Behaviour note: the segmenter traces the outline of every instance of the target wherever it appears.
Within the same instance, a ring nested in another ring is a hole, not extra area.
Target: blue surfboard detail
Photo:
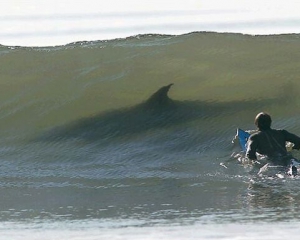
[[[250,136],[251,135],[247,132],[243,130],[238,128],[237,130],[237,134],[241,148],[243,149],[241,150],[245,152],[247,148],[246,144],[247,144],[248,139]]]

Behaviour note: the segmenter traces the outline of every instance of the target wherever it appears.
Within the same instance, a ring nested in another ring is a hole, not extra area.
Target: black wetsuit
[[[300,138],[297,136],[285,130],[267,129],[269,130],[265,130],[259,131],[251,135],[248,141],[248,145],[246,155],[249,159],[253,160],[257,160],[256,152],[263,155],[267,156],[273,164],[277,165],[288,166],[289,162],[288,154],[285,146],[287,141],[293,143],[294,145],[293,149],[300,149]]]

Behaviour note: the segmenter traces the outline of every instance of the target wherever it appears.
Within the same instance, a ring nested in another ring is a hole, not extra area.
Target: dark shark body
[[[107,141],[111,139],[133,136],[155,129],[167,128],[198,119],[207,119],[217,117],[222,113],[223,116],[233,114],[246,108],[250,108],[254,109],[258,106],[268,106],[283,101],[279,99],[255,100],[245,102],[233,101],[224,103],[220,102],[184,101],[179,101],[169,98],[168,93],[173,84],[169,84],[160,88],[148,98],[145,102],[129,108],[124,108],[117,110],[102,113],[88,118],[84,118],[51,130],[42,135],[37,138],[39,140],[49,140],[80,139],[90,141],[102,140]]]

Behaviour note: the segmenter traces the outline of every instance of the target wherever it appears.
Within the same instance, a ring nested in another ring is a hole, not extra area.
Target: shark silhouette
[[[168,93],[173,85],[173,83],[159,89],[154,93],[144,102],[132,107],[120,109],[102,113],[97,115],[75,121],[48,131],[37,138],[39,140],[48,140],[81,139],[89,141],[102,140],[107,141],[112,139],[131,136],[155,129],[167,128],[175,125],[179,125],[193,120],[217,117],[222,113],[222,116],[233,114],[239,111],[247,109],[255,109],[258,107],[269,106],[275,104],[281,104],[286,102],[287,98],[286,96],[275,98],[260,100],[237,101],[225,102],[226,103],[218,102],[188,101],[179,101],[169,98]]]

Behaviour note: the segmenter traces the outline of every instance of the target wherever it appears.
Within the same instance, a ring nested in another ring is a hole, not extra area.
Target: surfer
[[[287,167],[291,165],[292,157],[287,151],[286,146],[286,142],[290,142],[294,144],[293,149],[300,150],[300,137],[285,130],[281,130],[273,129],[271,127],[272,120],[270,115],[264,112],[260,112],[255,118],[255,122],[254,122],[258,129],[258,131],[252,134],[249,138],[246,153],[247,158],[251,160],[257,160],[256,152],[265,156],[270,160],[272,164]],[[293,169],[293,175],[295,175],[296,168]]]

